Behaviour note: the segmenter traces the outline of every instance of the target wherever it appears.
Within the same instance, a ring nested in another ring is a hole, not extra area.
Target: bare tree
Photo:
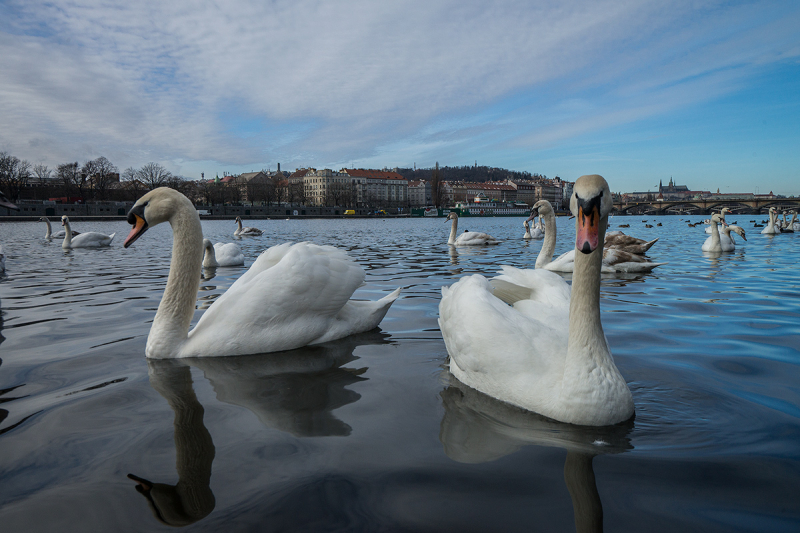
[[[162,166],[154,162],[150,162],[137,171],[136,177],[150,190],[160,187],[165,185],[168,179],[173,175]]]
[[[82,202],[85,203],[86,197],[86,191],[88,187],[88,180],[86,174],[82,173],[78,163],[66,163],[58,165],[57,170],[57,177],[64,185],[68,195],[76,195],[80,197]]]
[[[122,182],[122,185],[125,191],[127,200],[136,201],[145,192],[145,188],[141,181],[138,178],[138,170],[132,167],[129,167],[122,172],[120,177]]]
[[[82,173],[86,175],[95,194],[98,195],[100,200],[105,200],[107,192],[111,183],[116,177],[118,173],[118,168],[106,158],[102,156],[94,160],[85,162],[81,170]]]
[[[19,199],[20,191],[26,186],[31,175],[30,170],[31,166],[29,162],[22,160],[5,152],[0,152],[0,188],[13,203]]]
[[[50,180],[52,176],[52,170],[47,167],[49,166],[42,164],[36,164],[33,168],[33,173],[36,177],[39,182],[44,183]]]

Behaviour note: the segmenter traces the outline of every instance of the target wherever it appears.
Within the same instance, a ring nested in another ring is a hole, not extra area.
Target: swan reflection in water
[[[194,393],[190,367],[197,367],[210,382],[218,400],[245,408],[253,412],[264,425],[299,437],[344,436],[351,434],[351,426],[333,416],[334,410],[359,400],[361,395],[345,387],[367,378],[361,376],[367,369],[341,368],[346,364],[359,359],[353,352],[360,345],[390,344],[389,337],[378,329],[333,342],[269,354],[212,358],[147,360],[150,384],[168,403],[174,413],[174,436],[178,482],[174,485],[153,482],[133,474],[127,476],[136,482],[136,490],[145,497],[155,518],[166,525],[180,527],[192,524],[206,517],[214,509],[215,499],[209,485],[215,450],[211,436],[203,422],[204,409]]]
[[[592,427],[561,423],[496,400],[459,383],[448,371],[449,385],[440,393],[445,411],[440,428],[440,440],[448,457],[458,462],[474,464],[494,461],[529,445],[559,447],[567,450],[564,468],[565,482],[572,499],[576,532],[583,533],[602,531],[603,513],[592,465],[594,455],[621,453],[633,448],[628,437],[634,426],[633,420],[612,426]]]

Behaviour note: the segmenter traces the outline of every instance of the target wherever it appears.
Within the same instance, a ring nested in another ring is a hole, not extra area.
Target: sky
[[[486,165],[573,180],[584,174],[602,174],[615,192],[652,190],[671,179],[694,190],[800,195],[800,1],[623,0],[423,1],[196,0],[116,2],[108,0],[0,0],[0,151],[47,166],[105,156],[121,170],[155,162],[188,179],[265,169],[326,168],[375,168]]]

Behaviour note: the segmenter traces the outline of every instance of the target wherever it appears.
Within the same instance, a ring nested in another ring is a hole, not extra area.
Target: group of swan
[[[611,245],[605,241],[601,247],[602,262],[600,267],[603,273],[622,272],[648,272],[665,263],[658,263],[652,262],[642,255],[648,249],[658,240],[647,242],[627,236],[619,232],[614,232]],[[576,254],[574,248],[553,260],[553,255],[555,251],[557,236],[555,213],[549,201],[541,200],[534,204],[533,211],[538,212],[539,216],[544,216],[546,230],[543,244],[535,263],[535,268],[568,273],[574,271],[575,267]]]
[[[730,232],[738,233],[746,242],[745,230],[739,226],[735,225],[728,225],[724,223],[724,215],[715,213],[710,220],[711,235],[706,240],[702,246],[702,251],[707,252],[729,252],[735,250],[735,242]]]
[[[116,234],[107,235],[97,232],[86,232],[73,234],[70,225],[68,217],[64,214],[61,219],[64,229],[64,238],[62,245],[62,249],[83,248],[88,248],[108,246],[109,247]],[[48,220],[48,230],[50,229]]]
[[[523,239],[528,240],[539,240],[544,238],[544,228],[542,224],[542,218],[540,215],[538,218],[538,222],[535,223],[532,232],[529,222],[535,219],[536,215],[532,213],[523,223],[525,230],[524,234]]]
[[[545,269],[524,270],[503,266],[501,275],[489,280],[480,275],[466,276],[451,286],[442,289],[439,324],[450,358],[450,371],[459,381],[492,397],[562,422],[595,426],[615,424],[630,419],[634,413],[634,403],[626,382],[615,365],[605,338],[600,318],[600,274],[603,268],[603,246],[609,214],[613,207],[611,192],[605,180],[596,174],[579,178],[575,184],[569,207],[576,218],[576,236],[572,282],[571,287],[558,275]],[[546,205],[539,205],[539,212],[545,214],[548,240],[555,227],[548,219]]]
[[[151,227],[169,221],[173,232],[173,248],[167,284],[147,339],[146,356],[152,358],[173,358],[253,354],[286,350],[330,341],[377,327],[399,294],[399,288],[377,301],[358,301],[349,299],[364,282],[366,273],[341,249],[307,243],[287,243],[272,247],[263,252],[242,276],[204,312],[193,329],[189,329],[195,310],[205,248],[200,219],[190,200],[173,189],[162,187],[147,193],[138,200],[128,214],[128,222],[134,226],[123,244],[127,249]]]
[[[457,213],[451,211],[446,217],[445,222],[452,220],[448,244],[459,246],[488,245],[500,244],[495,238],[485,233],[466,231],[460,235],[457,235],[458,217]]]
[[[243,227],[241,217],[237,216],[235,220],[237,224],[237,228],[234,232],[234,236],[258,236],[262,235],[263,231],[259,229],[252,227]]]
[[[46,230],[45,239],[49,240],[53,238],[65,238],[65,231],[61,230],[57,232],[53,232],[49,219],[45,217],[40,217],[39,220],[41,222],[45,222],[46,226]],[[81,234],[80,232],[72,231],[72,236],[74,237]]]

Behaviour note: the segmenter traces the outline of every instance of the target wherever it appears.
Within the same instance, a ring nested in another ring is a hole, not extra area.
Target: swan
[[[779,232],[776,225],[776,209],[774,206],[769,208],[769,221],[761,232],[761,234],[775,234]]]
[[[701,248],[705,252],[720,252],[724,251],[721,244],[721,240],[718,226],[722,221],[722,215],[714,213],[710,220],[710,227],[712,231],[711,236],[706,239]]]
[[[44,217],[40,217],[39,220],[41,222],[45,222],[47,227],[46,233],[45,235],[45,239],[58,238],[63,238],[65,235],[65,231],[63,230],[53,233],[52,230],[51,224],[48,218]],[[74,237],[81,234],[80,232],[72,231],[72,236]]]
[[[492,285],[481,275],[466,276],[450,287],[443,287],[439,310],[439,325],[450,357],[449,370],[459,381],[492,397],[562,422],[594,426],[612,425],[630,419],[634,413],[633,398],[624,379],[615,365],[605,338],[600,317],[600,275],[602,263],[602,244],[613,202],[608,184],[600,175],[580,176],[574,185],[569,207],[576,218],[575,268],[571,288],[560,276],[545,270],[522,270],[506,266],[502,267],[502,275],[494,279],[502,285],[502,293],[514,295],[511,306],[493,294]]]
[[[200,278],[197,274],[201,267],[204,251],[201,223],[196,210],[189,199],[173,189],[161,187],[147,193],[138,200],[128,214],[128,222],[134,226],[123,244],[127,248],[145,233],[149,227],[168,221],[173,229],[173,251],[166,287],[147,340],[146,356],[150,358],[173,358],[255,354],[287,350],[330,341],[377,327],[400,292],[399,288],[377,301],[361,301],[349,300],[354,291],[364,283],[365,273],[342,249],[308,243],[285,243],[267,249],[236,282],[205,311],[191,332],[189,328],[195,310]]]
[[[523,222],[523,225],[525,229],[525,233],[524,234],[523,239],[528,240],[530,240],[534,237],[532,237],[530,228],[529,221],[535,217],[533,215],[527,219]]]
[[[659,238],[648,241],[630,236],[626,235],[621,231],[611,231],[606,234],[604,245],[605,248],[619,249],[634,254],[643,254],[651,248],[659,239]]]
[[[73,238],[74,233],[71,230],[69,220],[66,215],[62,215],[62,224],[65,228],[65,232],[64,239],[62,243],[62,248],[65,249],[110,246],[116,234],[107,235],[97,232],[84,232],[79,234]]]
[[[735,243],[731,234],[733,232],[739,234],[746,242],[745,230],[739,226],[735,225],[727,225],[722,227],[720,234],[720,244],[724,252],[735,251]]]
[[[795,231],[800,231],[800,222],[798,222],[797,217],[797,213],[796,211],[792,211],[792,218],[790,224],[791,229]]]
[[[725,214],[732,212],[729,208],[723,207],[720,211],[719,215],[720,215],[722,224],[726,224]],[[712,234],[711,224],[711,220],[707,218],[704,222],[707,226],[705,229],[705,234]]]
[[[792,222],[787,221],[787,211],[782,211],[783,219],[782,223],[779,222],[779,228],[778,228],[781,233],[793,233],[794,231],[793,224],[794,226],[794,221],[796,217],[793,217]]]
[[[540,216],[544,216],[546,227],[552,228],[545,233],[544,242],[537,257],[535,268],[567,273],[574,271],[576,254],[573,249],[552,260],[555,249],[557,235],[555,215],[549,200],[540,200],[532,207],[538,211]],[[649,272],[655,268],[666,263],[654,263],[639,255],[620,249],[607,248],[603,247],[601,269],[603,273],[626,272]]]
[[[234,231],[234,236],[257,236],[262,235],[263,231],[259,229],[252,227],[243,227],[241,217],[237,216],[235,220],[237,224],[238,228]]]
[[[447,244],[460,246],[461,245],[494,245],[500,243],[495,238],[485,233],[465,231],[465,232],[456,238],[458,221],[458,217],[457,213],[451,211],[447,216],[445,222],[452,219],[451,231]]]
[[[238,245],[234,243],[217,243],[212,245],[211,240],[203,239],[204,255],[202,265],[205,268],[217,267],[238,266],[244,265],[244,256]]]

